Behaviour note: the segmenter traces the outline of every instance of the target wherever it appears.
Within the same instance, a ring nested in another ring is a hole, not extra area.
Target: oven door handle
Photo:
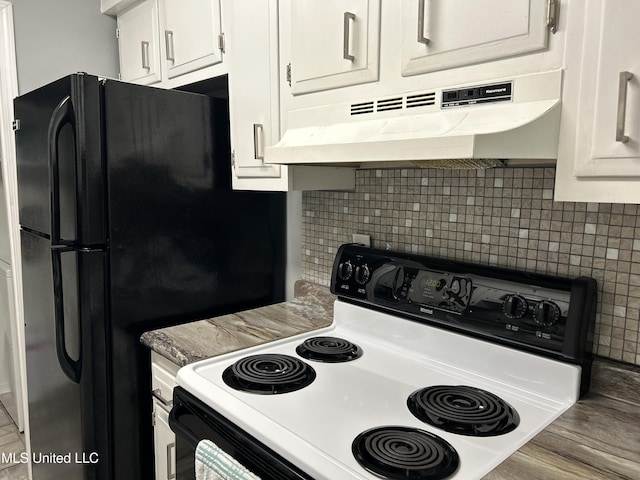
[[[197,445],[200,440],[197,434],[187,427],[180,421],[180,417],[184,415],[193,415],[194,413],[185,405],[174,400],[174,405],[169,414],[169,424],[173,432],[177,435],[185,439],[194,446]]]
[[[264,480],[280,479],[295,480],[313,480],[313,478],[236,425],[207,405],[191,393],[179,386],[175,386],[173,393],[173,407],[169,414],[169,424],[176,437],[177,455],[182,455],[191,448],[195,451],[199,442],[204,439],[212,441],[243,465]],[[188,455],[180,458],[183,466],[185,461],[190,459]],[[177,478],[182,478],[180,472]]]

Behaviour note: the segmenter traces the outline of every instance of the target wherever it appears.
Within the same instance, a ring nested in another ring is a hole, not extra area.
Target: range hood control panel
[[[499,102],[511,101],[513,93],[513,81],[504,82],[486,85],[465,87],[457,89],[442,90],[442,98],[441,107],[443,109]]]

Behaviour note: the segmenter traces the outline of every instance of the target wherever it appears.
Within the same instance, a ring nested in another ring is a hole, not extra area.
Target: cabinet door
[[[234,175],[239,178],[256,177],[280,177],[281,166],[277,165],[264,165],[264,148],[279,141],[278,63],[277,0],[245,0],[241,2],[231,1],[225,4],[225,13],[233,22],[228,31],[229,92],[232,153],[233,157]]]
[[[220,0],[190,0],[186,2],[182,0],[160,0],[163,22],[163,30],[161,34],[164,41],[164,58],[167,64],[168,78],[172,78],[201,68],[222,62],[222,52],[219,41],[221,30]]]
[[[291,3],[291,65],[292,91],[293,95],[376,81],[379,75],[380,7],[380,0],[296,0]]]
[[[144,0],[118,16],[117,23],[119,42],[119,48],[121,79],[129,82],[143,84],[152,84],[161,80],[160,65],[160,47],[158,41],[158,9],[156,0]]]
[[[640,17],[640,3],[636,0],[619,0],[615,2],[593,0],[587,3],[585,31],[590,35],[585,35],[582,59],[580,102],[578,107],[575,158],[575,174],[579,177],[619,177],[640,176],[640,58],[638,51],[640,36],[637,21]]]
[[[160,402],[154,398],[153,403],[154,431],[155,472],[155,480],[170,480],[176,478],[175,447],[175,436],[168,423],[168,412],[162,407]]]
[[[407,76],[489,61],[546,48],[548,35],[547,18],[548,0],[402,0],[402,56],[401,72],[403,76]]]

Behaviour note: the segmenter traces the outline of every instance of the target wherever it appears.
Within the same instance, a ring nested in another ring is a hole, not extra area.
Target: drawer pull
[[[173,405],[173,401],[167,399],[162,396],[162,392],[160,388],[152,390],[152,394],[153,396],[166,406],[172,407],[171,406]]]
[[[166,448],[167,460],[167,480],[171,480],[176,478],[176,473],[173,460],[174,458],[173,452],[175,448],[175,442],[171,442],[173,443],[168,444]]]

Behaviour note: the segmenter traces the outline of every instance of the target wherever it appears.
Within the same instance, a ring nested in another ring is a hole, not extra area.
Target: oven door
[[[195,480],[195,450],[200,440],[207,439],[213,442],[225,452],[263,480],[315,480],[292,464],[218,413],[181,387],[175,387],[173,407],[169,417],[169,424],[176,436],[176,480]]]

